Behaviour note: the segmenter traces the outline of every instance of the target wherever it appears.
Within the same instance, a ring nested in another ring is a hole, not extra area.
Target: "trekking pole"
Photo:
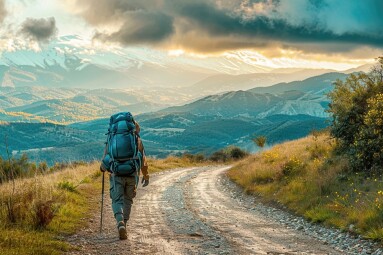
[[[103,217],[103,211],[104,195],[104,178],[105,172],[103,172],[102,177],[102,191],[101,206],[101,212],[100,227],[100,234],[102,233]]]

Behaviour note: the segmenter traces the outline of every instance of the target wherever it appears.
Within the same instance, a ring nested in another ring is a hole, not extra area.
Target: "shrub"
[[[34,204],[33,210],[33,214],[34,226],[37,229],[42,229],[46,227],[53,219],[55,215],[53,205],[53,201],[39,201]]]
[[[58,183],[58,188],[61,189],[66,190],[70,192],[76,192],[76,186],[71,182],[67,181],[63,181]]]
[[[225,162],[229,160],[229,158],[227,154],[224,151],[220,150],[222,151],[217,151],[213,153],[210,157],[210,161],[211,160],[215,162]]]
[[[200,153],[198,154],[184,153],[182,156],[182,158],[185,158],[191,161],[192,162],[202,162],[206,160],[204,155]]]
[[[329,93],[329,97],[332,101],[328,110],[332,116],[331,134],[337,139],[338,145],[337,147],[339,152],[348,155],[350,159],[352,169],[355,171],[361,171],[370,172],[374,170],[382,172],[381,166],[383,162],[383,125],[383,57],[378,57],[378,65],[374,67],[370,73],[351,74],[345,82],[339,80],[334,83],[335,87],[333,91]]]
[[[40,162],[38,165],[38,170],[40,173],[44,173],[48,171],[49,168],[46,161],[42,161],[44,162]]]
[[[286,176],[292,176],[296,175],[300,173],[304,170],[304,165],[302,161],[295,157],[291,157],[282,167],[282,173]]]
[[[247,156],[248,154],[247,152],[237,147],[235,147],[230,150],[230,157],[234,159],[241,159]]]
[[[252,139],[255,144],[261,148],[263,148],[265,146],[266,142],[266,137],[264,136],[260,136],[256,137]]]
[[[230,146],[226,148],[215,152],[210,156],[210,160],[211,160],[215,162],[226,162],[230,160],[238,160],[243,158],[249,155],[249,153],[243,150],[238,147],[234,146]]]

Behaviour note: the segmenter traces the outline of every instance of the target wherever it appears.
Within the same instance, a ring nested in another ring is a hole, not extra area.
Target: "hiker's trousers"
[[[110,196],[112,200],[112,208],[117,224],[122,221],[126,223],[129,219],[131,208],[133,203],[133,199],[136,195],[136,180],[135,176],[124,177],[111,175],[110,178]]]

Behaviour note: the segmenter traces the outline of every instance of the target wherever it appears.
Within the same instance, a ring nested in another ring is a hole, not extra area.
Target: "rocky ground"
[[[118,240],[117,232],[112,215],[109,196],[106,196],[105,214],[103,233],[99,234],[99,214],[98,210],[90,220],[91,224],[75,235],[71,236],[68,241],[78,248],[69,254],[249,254],[383,254],[383,250],[377,244],[338,230],[326,228],[316,224],[312,224],[299,217],[293,215],[285,210],[270,206],[263,205],[257,198],[245,194],[224,176],[227,167],[212,166],[195,168],[181,169],[161,173],[152,177],[150,185],[145,188],[139,188],[128,227],[128,240],[122,241]]]

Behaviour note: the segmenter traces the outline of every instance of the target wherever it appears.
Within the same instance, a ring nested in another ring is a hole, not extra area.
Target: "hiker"
[[[143,175],[142,180],[143,188],[149,184],[148,166],[146,159],[144,147],[141,139],[139,135],[140,127],[129,112],[122,112],[111,116],[108,131],[108,137],[105,148],[104,155],[100,168],[101,171],[110,173],[110,196],[112,200],[112,207],[115,218],[117,222],[117,226],[120,240],[127,239],[126,225],[130,215],[133,199],[136,195],[136,191],[139,181],[140,169]]]

